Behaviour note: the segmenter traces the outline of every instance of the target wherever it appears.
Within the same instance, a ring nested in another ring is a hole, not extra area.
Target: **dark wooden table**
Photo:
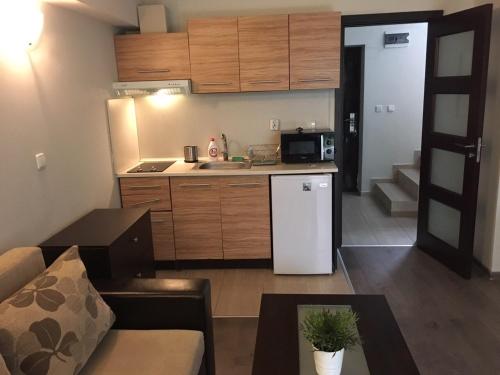
[[[49,265],[68,248],[78,244],[81,258],[86,267],[90,278],[134,277],[139,275],[154,276],[154,259],[150,213],[149,209],[141,208],[127,208],[125,209],[97,209],[92,211],[47,240],[40,244],[46,265]]]
[[[262,298],[253,366],[253,375],[275,375],[279,374],[294,375],[299,375],[299,351],[297,305],[349,305],[359,315],[358,330],[362,339],[362,344],[369,370],[371,375],[417,375],[419,372],[410,352],[384,296],[376,295],[302,295],[264,294]]]

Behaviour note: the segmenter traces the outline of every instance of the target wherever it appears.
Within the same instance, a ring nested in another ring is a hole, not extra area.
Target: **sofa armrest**
[[[215,374],[215,367],[213,329],[211,306],[210,281],[203,279],[114,279],[110,280],[92,280],[93,284],[100,294],[116,315],[116,321],[113,328],[120,329],[149,330],[174,329],[196,330],[204,332],[206,373],[210,375]]]

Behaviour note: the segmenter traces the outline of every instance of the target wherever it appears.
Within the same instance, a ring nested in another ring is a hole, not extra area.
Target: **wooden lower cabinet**
[[[171,189],[175,239],[176,259],[184,260],[209,259],[223,259],[222,240],[221,215],[219,179],[210,177],[171,177]]]
[[[166,261],[175,260],[175,247],[172,212],[151,212],[152,232],[153,236],[154,258],[158,261]]]
[[[167,211],[171,210],[169,178],[161,177],[153,177],[149,178],[137,177],[120,178],[120,187],[121,191],[122,207],[127,208],[149,208],[153,211]]]
[[[269,198],[269,176],[237,176],[235,177],[225,177],[220,179],[221,195],[221,209],[224,259],[271,259],[270,203]]]

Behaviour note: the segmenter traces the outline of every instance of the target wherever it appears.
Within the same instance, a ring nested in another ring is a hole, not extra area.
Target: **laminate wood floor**
[[[352,290],[340,266],[334,275],[314,275],[310,276],[294,275],[290,276],[274,275],[272,269],[227,269],[165,270],[157,271],[157,277],[168,278],[208,278],[211,282],[212,312],[215,317],[231,316],[236,317],[255,317],[259,315],[261,295],[265,293],[330,294],[352,294]]]
[[[467,375],[500,375],[500,280],[494,281],[478,269],[471,280],[466,280],[453,273],[429,256],[416,248],[342,248],[341,254],[354,289],[357,294],[385,294],[422,375],[462,374]]]
[[[215,358],[217,375],[250,375],[252,371],[253,360],[258,326],[258,318],[254,317],[240,318],[242,317],[232,318],[227,317],[225,318],[216,318],[213,320],[214,328]]]
[[[392,217],[386,213],[370,194],[360,196],[356,194],[348,193],[343,193],[342,220],[342,240],[344,246],[390,246],[388,245],[413,246],[416,240],[417,222],[417,218],[413,217]]]

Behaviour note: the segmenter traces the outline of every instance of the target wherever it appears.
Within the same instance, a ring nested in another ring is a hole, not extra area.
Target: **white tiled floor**
[[[344,193],[343,198],[342,217],[343,215],[342,228],[342,238],[344,246],[394,245],[412,245],[416,242],[417,218],[411,217],[392,217],[385,212],[370,194],[360,196],[349,193]]]

